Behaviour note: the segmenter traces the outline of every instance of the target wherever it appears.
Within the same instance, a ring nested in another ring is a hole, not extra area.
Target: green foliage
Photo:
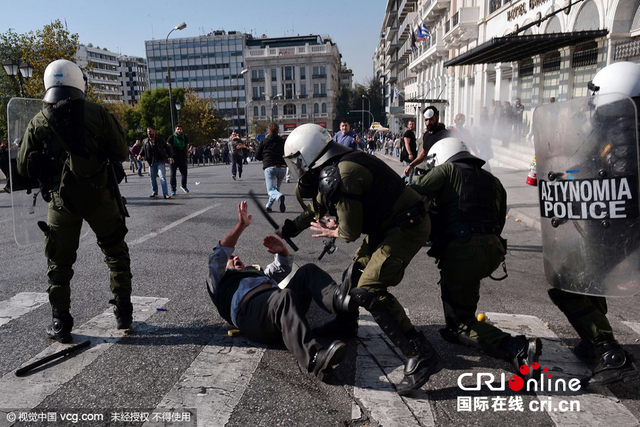
[[[338,93],[336,113],[336,117],[333,124],[333,129],[339,129],[340,120],[346,120],[350,122],[353,128],[359,128],[362,115],[362,112],[352,112],[355,110],[370,110],[374,117],[374,121],[384,122],[386,118],[380,84],[377,79],[371,79],[366,87],[357,83],[353,88],[341,88]],[[365,125],[369,125],[370,119],[365,111]],[[368,101],[362,97],[365,95],[370,101],[370,106]]]
[[[188,89],[184,96],[184,101],[181,101],[183,105],[180,114],[180,121],[183,127],[184,132],[188,135],[190,143],[197,146],[207,145],[213,143],[215,138],[223,138],[227,136],[227,129],[228,123],[217,109],[216,103],[210,98],[200,98],[196,92]]]

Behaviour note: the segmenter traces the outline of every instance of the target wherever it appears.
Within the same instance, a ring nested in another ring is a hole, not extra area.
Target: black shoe
[[[510,337],[505,339],[506,349],[506,357],[519,375],[526,381],[534,377],[535,373],[539,372],[539,368],[533,370],[532,365],[538,361],[542,350],[542,343],[540,338],[535,338],[527,339],[523,334],[515,337]],[[519,368],[524,365],[529,367],[528,374],[522,374]]]
[[[9,185],[7,185],[2,189],[7,193],[11,193],[11,189]]]
[[[57,312],[53,311],[53,320],[51,325],[47,326],[46,331],[48,338],[53,339],[61,343],[69,343],[73,341],[73,338],[71,332],[74,323],[73,318],[68,312]]]
[[[339,339],[344,340],[356,338],[358,330],[358,312],[352,313],[339,313],[331,320],[319,327],[314,328],[313,331],[314,335],[323,338]]]
[[[236,180],[236,176],[234,175],[232,175],[232,179],[235,180]]]
[[[163,198],[166,199],[171,199],[172,197],[173,196],[166,194],[168,195],[164,195]]]
[[[280,196],[279,204],[280,212],[283,213],[286,211],[285,200],[285,196],[283,195]]]
[[[242,176],[242,172],[239,172],[238,175],[239,180]]]
[[[156,192],[152,193],[149,197],[153,198],[157,196],[158,194],[159,193],[154,193]]]
[[[335,284],[335,291],[333,301],[333,307],[335,312],[357,312],[358,306],[356,299],[351,297],[350,292],[354,284],[353,269],[358,267],[353,262],[343,274],[343,281],[339,284]]]
[[[129,329],[132,324],[132,315],[133,307],[129,299],[113,299],[108,302],[114,305],[113,311],[117,322],[117,329]]]
[[[144,175],[141,173],[136,174],[141,177]]]
[[[594,369],[591,377],[583,380],[583,385],[607,385],[623,381],[626,382],[640,378],[640,373],[635,364],[635,359],[633,355],[623,350],[617,341],[613,341],[600,346],[596,349],[600,354],[598,363]]]
[[[416,337],[410,340],[416,351],[416,355],[409,358],[405,364],[404,371],[404,376],[402,380],[396,387],[397,393],[402,396],[409,394],[413,391],[419,389],[429,380],[431,376],[441,371],[445,366],[444,362],[426,339],[420,331]]]
[[[269,213],[273,212],[273,209],[271,207],[267,207],[266,209],[265,207],[265,211]]]
[[[345,357],[347,348],[343,342],[339,341],[335,341],[327,348],[323,348],[316,353],[311,363],[311,370],[321,382],[332,372],[333,367],[337,366]]]

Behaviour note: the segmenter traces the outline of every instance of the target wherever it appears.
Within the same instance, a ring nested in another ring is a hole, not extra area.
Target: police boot
[[[579,358],[583,363],[587,364],[592,365],[597,363],[599,359],[596,353],[596,347],[590,342],[583,339],[573,348],[573,352],[575,356]]]
[[[129,329],[132,324],[132,315],[133,307],[129,298],[124,299],[113,299],[108,302],[114,305],[113,311],[117,322],[117,329]]]
[[[333,368],[342,362],[346,354],[347,347],[342,341],[335,341],[327,348],[323,348],[317,351],[310,363],[309,371],[313,372],[320,381],[324,381],[326,379],[327,375],[331,373]]]
[[[53,320],[51,325],[47,326],[46,331],[48,337],[62,343],[70,343],[73,339],[71,333],[74,323],[73,318],[68,311],[60,312],[53,310]]]
[[[404,371],[404,376],[401,382],[396,387],[398,395],[405,395],[420,388],[429,380],[430,376],[440,371],[444,368],[444,362],[433,348],[421,331],[416,336],[409,340],[412,352],[410,354],[404,353],[408,358],[405,364]]]
[[[333,304],[334,312],[338,313],[341,312],[353,312],[358,310],[358,303],[349,295],[352,288],[356,287],[362,272],[356,263],[352,263],[343,273],[342,281],[339,285],[335,285],[335,292],[333,300]]]
[[[532,365],[538,361],[541,354],[542,344],[540,338],[535,338],[527,339],[523,334],[518,336],[505,338],[500,345],[500,349],[504,358],[513,366],[517,373],[521,375],[525,381],[532,378],[539,369],[533,369]],[[529,367],[528,373],[523,375],[519,369],[524,365]]]
[[[600,346],[596,349],[599,354],[599,359],[597,364],[592,373],[591,377],[584,381],[588,385],[607,385],[622,381],[627,382],[638,378],[640,374],[635,364],[635,359],[633,355],[623,350],[617,341],[611,341]]]
[[[420,388],[429,380],[430,376],[443,369],[444,363],[421,332],[416,333],[411,339],[407,338],[398,325],[392,315],[388,305],[373,296],[373,294],[361,288],[353,288],[350,295],[363,307],[369,311],[374,318],[376,322],[389,338],[407,358],[404,369],[404,378],[396,387],[398,394],[405,395]],[[391,294],[387,294],[389,299],[394,298]]]

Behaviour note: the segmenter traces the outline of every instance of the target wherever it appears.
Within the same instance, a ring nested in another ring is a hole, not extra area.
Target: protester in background
[[[265,208],[268,212],[272,212],[271,206],[278,200],[280,212],[285,212],[286,208],[285,203],[285,197],[280,191],[280,187],[282,182],[285,178],[287,168],[283,158],[285,141],[280,137],[277,123],[270,123],[268,126],[268,135],[260,144],[257,148],[255,155],[257,160],[262,161],[265,177],[265,181],[269,198]]]
[[[347,120],[343,120],[340,124],[340,128],[341,130],[334,135],[333,140],[344,146],[346,146],[354,150],[358,150],[361,139],[359,135],[355,132],[351,130],[349,122]]]
[[[10,156],[9,158],[8,143],[6,140],[2,140],[0,144],[0,169],[6,177],[6,184],[3,190],[8,193],[12,192],[11,191],[11,184],[9,166]]]
[[[187,153],[188,139],[187,137],[183,132],[182,124],[178,123],[175,127],[175,132],[168,138],[167,142],[171,150],[172,156],[170,160],[171,178],[170,177],[171,193],[173,197],[176,193],[177,180],[176,173],[179,168],[181,175],[181,190],[185,193],[189,193],[187,186],[187,165],[188,151]]]
[[[165,162],[171,159],[166,151],[167,147],[165,140],[161,136],[157,136],[154,128],[150,125],[147,129],[147,137],[144,141],[143,147],[138,158],[146,160],[149,164],[150,178],[152,190],[151,198],[156,197],[158,194],[157,180],[159,176],[164,199],[170,199],[171,197],[168,193],[165,171]]]
[[[142,171],[143,165],[142,161],[138,159],[138,155],[139,155],[142,148],[141,142],[139,139],[135,141],[135,143],[131,146],[130,150],[130,154],[131,154],[133,159],[136,163],[138,167],[137,171],[137,175],[139,176],[143,176]]]

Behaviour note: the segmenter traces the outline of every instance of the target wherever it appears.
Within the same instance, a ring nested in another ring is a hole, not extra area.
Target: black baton
[[[263,208],[261,204],[257,198],[253,190],[249,190],[249,195],[256,205],[258,209],[264,216],[267,220],[276,230],[280,227]],[[295,245],[291,239],[287,237],[282,237],[290,246],[294,251],[298,251],[298,247]]]
[[[26,366],[15,371],[15,376],[21,376],[35,368],[36,368],[58,358],[62,357],[77,351],[81,349],[89,346],[91,342],[89,339],[83,342],[72,346],[60,351],[45,357],[33,363]]]

